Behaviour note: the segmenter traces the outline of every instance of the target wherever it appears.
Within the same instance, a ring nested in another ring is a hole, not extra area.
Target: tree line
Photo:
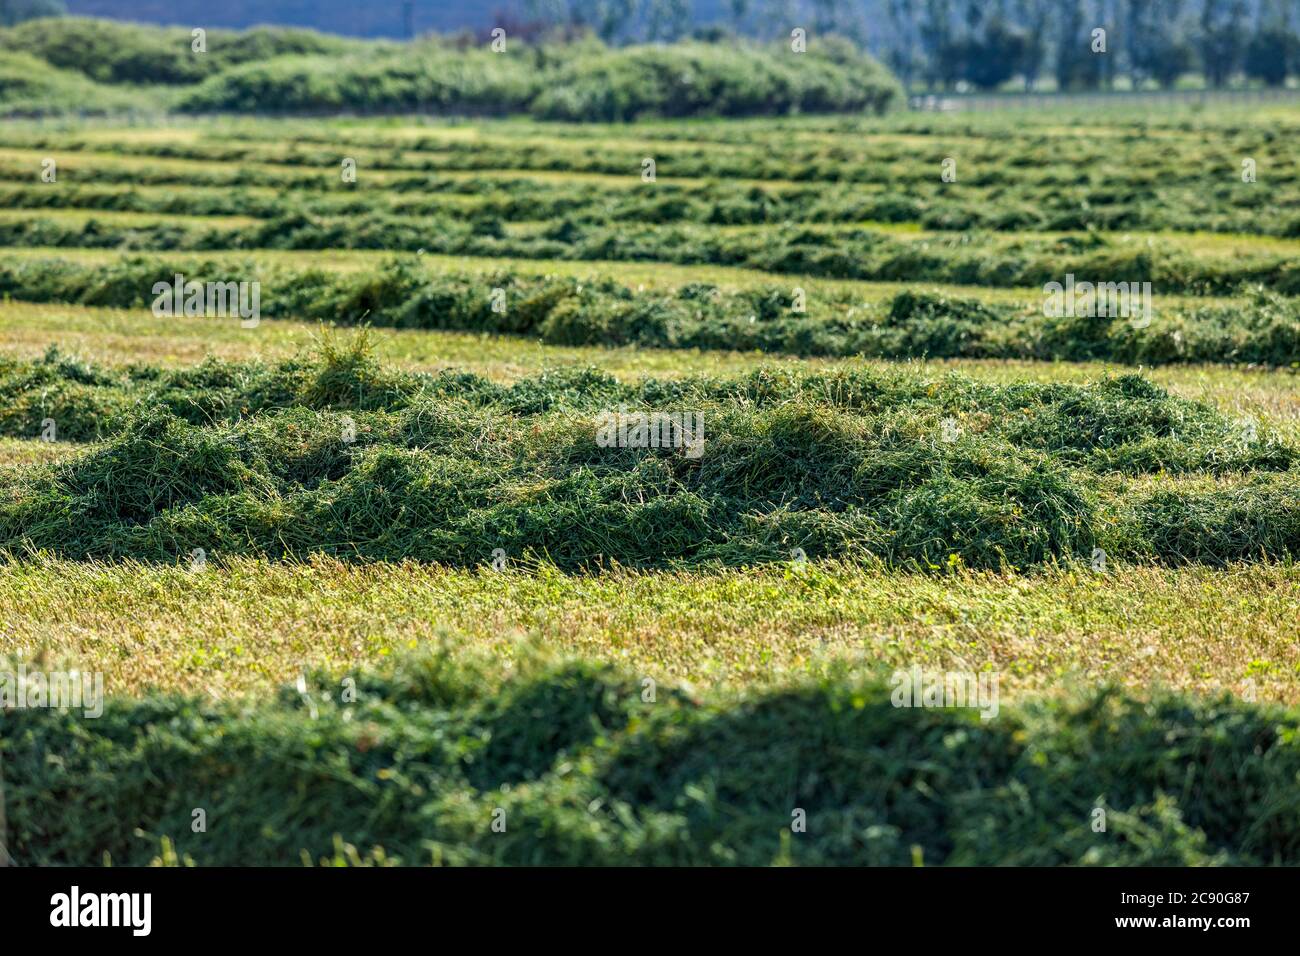
[[[812,36],[829,32],[847,36],[880,56],[910,89],[949,90],[967,87],[990,91],[1017,80],[1030,90],[1052,83],[1059,89],[1109,89],[1121,80],[1133,86],[1170,88],[1189,75],[1200,75],[1207,86],[1222,87],[1241,79],[1277,87],[1300,72],[1300,0],[720,0],[603,0],[522,0],[522,12],[513,25],[524,30],[551,28],[590,30],[609,42],[633,40],[670,41],[687,35],[720,39],[727,33],[770,38],[802,26]]]
[[[1188,77],[1201,77],[1205,85],[1218,88],[1241,81],[1276,87],[1300,75],[1300,0],[502,0],[494,24],[523,39],[540,39],[550,34],[595,34],[608,43],[672,41],[687,38],[722,41],[731,35],[773,40],[803,28],[810,44],[830,33],[848,38],[882,58],[910,90],[996,89],[1017,82],[1027,89],[1098,90],[1121,86],[1171,88]],[[36,16],[58,15],[63,0],[0,0],[0,27]],[[433,0],[401,0],[405,11]]]

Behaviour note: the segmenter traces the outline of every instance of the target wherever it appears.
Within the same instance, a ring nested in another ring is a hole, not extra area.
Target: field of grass
[[[800,117],[570,125],[501,121],[176,119],[163,125],[10,122],[0,157],[0,656],[11,667],[102,674],[104,717],[23,708],[0,712],[8,851],[18,863],[506,862],[1195,864],[1300,862],[1300,647],[1294,638],[1300,598],[1300,176],[1287,150],[1300,125],[1285,111],[1151,115]],[[1091,281],[1151,281],[1152,321],[1044,315],[1042,285],[1071,273]],[[892,675],[909,670],[997,676],[1000,712],[890,707]],[[199,281],[259,281],[261,317],[155,314],[153,286],[179,272]],[[703,449],[602,446],[602,415],[691,411],[703,421]],[[211,832],[190,832],[192,807],[209,807]],[[808,809],[808,833],[790,831],[792,808]],[[1113,822],[1104,834],[1087,825],[1100,804]],[[1258,182],[1241,181],[1241,157],[1257,161]],[[940,179],[943,158],[957,158],[957,182]]]

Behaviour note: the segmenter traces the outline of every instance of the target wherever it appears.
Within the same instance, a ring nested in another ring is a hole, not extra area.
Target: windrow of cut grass
[[[417,176],[385,171],[381,190],[329,183],[321,173],[310,184],[294,173],[278,194],[258,181],[255,168],[233,191],[218,191],[199,175],[191,183],[184,174],[141,166],[136,170],[97,165],[83,167],[73,160],[60,189],[33,190],[21,175],[0,185],[0,209],[69,208],[189,215],[251,215],[269,219],[298,213],[324,217],[378,212],[400,216],[446,217],[451,213],[485,221],[547,221],[566,217],[580,223],[691,224],[726,226],[777,224],[911,224],[932,231],[1050,232],[1096,230],[1166,230],[1300,238],[1300,217],[1264,216],[1258,204],[1235,203],[1223,210],[1220,198],[1201,187],[1162,187],[1157,195],[1119,196],[1109,184],[1059,189],[1044,201],[1028,190],[1023,198],[1007,198],[1005,187],[966,185],[958,196],[928,179],[909,185],[908,192],[835,183],[763,185],[731,181],[660,182],[651,190],[600,182],[531,177],[505,170]],[[303,165],[325,165],[319,159],[275,153],[283,165],[297,157]],[[1300,205],[1300,188],[1295,196],[1268,194],[1271,201]],[[0,162],[0,181],[19,171]],[[231,164],[230,171],[249,169]]]
[[[105,444],[58,465],[30,467],[0,478],[0,550],[43,551],[69,557],[172,561],[193,551],[297,558],[318,552],[358,560],[414,559],[463,566],[489,563],[497,553],[577,571],[617,565],[639,567],[741,565],[790,560],[793,553],[923,567],[1025,568],[1089,556],[1095,546],[1118,558],[1142,561],[1221,563],[1300,555],[1300,451],[1268,430],[1171,395],[1136,375],[1090,385],[994,385],[963,377],[848,369],[813,375],[767,368],[738,379],[691,378],[626,384],[593,369],[565,369],[503,386],[469,373],[405,374],[378,368],[359,343],[277,366],[209,362],[192,370],[136,369],[110,374],[52,355],[40,363],[8,362],[3,371],[13,397],[1,420],[16,434],[52,422],[69,437],[109,437]],[[1153,475],[1198,477],[1196,482],[1131,480]],[[652,415],[679,415],[675,434]]]
[[[138,309],[10,301],[2,307],[6,356],[31,360],[43,357],[55,342],[61,356],[74,356],[111,369],[139,363],[185,369],[212,357],[238,363],[252,359],[274,363],[311,349],[324,332],[320,323],[289,319],[261,322],[254,330],[224,318],[175,318]],[[499,383],[563,367],[595,365],[629,383],[646,377],[735,376],[760,367],[787,366],[807,371],[900,364],[879,359],[798,357],[760,352],[552,345],[533,338],[472,331],[372,328],[367,333],[378,361],[417,371],[435,372],[450,368],[477,373]],[[1300,427],[1300,380],[1293,369],[1270,369],[1248,364],[1233,365],[1197,363],[1132,368],[1177,396],[1203,402],[1237,420],[1259,419],[1293,435]],[[1113,363],[1024,360],[954,359],[904,362],[934,376],[949,370],[993,382],[1093,382],[1131,369]],[[895,290],[866,288],[861,295],[886,302]],[[342,327],[324,334],[347,334]]]
[[[435,653],[407,659],[383,672],[317,673],[270,699],[238,706],[163,694],[137,699],[110,697],[99,719],[51,709],[12,709],[0,722],[9,852],[18,864],[580,864],[1133,865],[1294,864],[1300,861],[1300,716],[1278,707],[1164,694],[1138,699],[1105,687],[1070,698],[1000,708],[986,721],[975,708],[897,707],[884,680],[845,672],[814,681],[706,696],[665,684],[647,696],[642,676],[609,666],[521,656],[506,679],[479,659]],[[207,827],[194,833],[193,808],[204,807]],[[1091,825],[1104,812],[1104,831]]]
[[[18,217],[0,223],[0,246],[20,246],[190,250],[264,249],[275,250],[367,249],[459,255],[585,261],[648,261],[687,265],[733,266],[789,275],[883,281],[925,281],[994,287],[1030,287],[1064,281],[1067,273],[1089,281],[1150,282],[1157,294],[1220,295],[1254,283],[1284,294],[1300,294],[1300,260],[1285,250],[1238,250],[1218,256],[1195,254],[1173,240],[1110,238],[1097,234],[1058,237],[1030,235],[1012,238],[961,232],[909,239],[871,228],[826,229],[789,225],[731,230],[690,224],[644,225],[633,231],[620,224],[583,224],[567,218],[539,226],[508,226],[499,219],[446,216],[435,220],[374,214],[327,218],[296,214],[234,227],[173,218],[127,225],[94,218]]]
[[[178,273],[201,281],[254,280],[260,283],[260,311],[266,318],[304,318],[335,324],[466,331],[534,337],[549,345],[721,350],[832,357],[1104,360],[1129,364],[1242,363],[1287,367],[1300,361],[1300,305],[1294,300],[1255,287],[1232,304],[1185,305],[1138,316],[1045,316],[1039,311],[922,290],[900,292],[886,303],[865,300],[849,291],[770,285],[733,291],[697,281],[669,290],[634,289],[615,281],[497,271],[485,273],[435,273],[416,258],[396,258],[374,270],[347,272],[265,266],[253,258],[241,263],[129,256],[104,266],[59,259],[31,259],[0,265],[0,295],[22,300],[125,308],[152,304],[155,284],[171,284]]]
[[[1247,284],[1256,284],[1290,295],[1300,292],[1300,269],[1289,245],[1250,243],[1196,248],[1183,237],[1082,234],[1005,236],[981,233],[910,234],[873,226],[823,226],[721,227],[689,224],[643,225],[633,232],[620,223],[581,223],[565,218],[546,223],[511,223],[489,216],[475,217],[453,212],[441,217],[382,216],[322,217],[296,214],[230,226],[219,220],[138,221],[128,227],[87,217],[16,218],[0,229],[0,243],[22,246],[176,249],[385,250],[449,255],[738,267],[785,275],[881,281],[927,281],[1004,288],[1064,281],[1067,274],[1153,284],[1156,294],[1217,295],[1234,293]]]
[[[104,130],[90,137],[75,130],[15,132],[14,147],[75,152],[109,148],[124,155],[235,163],[336,166],[339,155],[357,156],[359,169],[440,171],[509,170],[628,176],[636,185],[641,157],[654,158],[665,183],[675,178],[890,187],[943,186],[957,199],[966,187],[995,187],[1008,196],[1045,195],[1053,185],[1068,190],[1111,182],[1125,189],[1108,204],[1154,202],[1165,186],[1176,190],[1197,186],[1213,191],[1221,212],[1262,202],[1253,193],[1294,187],[1300,179],[1290,164],[1286,144],[1300,127],[1282,122],[1243,130],[1220,128],[1199,133],[1152,136],[1147,123],[1112,124],[1106,112],[1095,112],[1089,117],[1104,134],[1066,133],[1024,116],[973,126],[947,116],[919,132],[886,120],[849,120],[819,132],[801,120],[695,123],[677,132],[661,125],[552,128],[541,124],[483,122],[467,137],[461,128],[411,127],[398,131],[312,124],[238,124],[200,139],[160,138],[144,141]],[[1268,190],[1241,179],[1240,155],[1248,153],[1266,173]],[[943,182],[938,174],[944,153],[956,154],[958,178]],[[729,132],[731,137],[719,142],[710,137]]]

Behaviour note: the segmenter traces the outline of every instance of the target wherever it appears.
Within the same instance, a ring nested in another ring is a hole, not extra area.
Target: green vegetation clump
[[[340,59],[336,57],[282,58],[227,70],[182,96],[178,108],[192,112],[267,109],[290,111],[338,110],[381,111],[430,109],[445,113],[528,113],[539,118],[580,122],[633,120],[646,117],[778,115],[793,112],[883,112],[902,101],[901,87],[879,64],[864,54],[842,51],[838,57],[804,54],[797,64],[782,61],[779,53],[758,46],[681,43],[665,47],[517,47],[517,53],[498,54],[484,48],[463,50],[431,44],[405,50]]]
[[[504,386],[468,373],[410,374],[378,368],[360,343],[274,366],[209,362],[189,371],[139,367],[110,374],[51,354],[39,363],[6,362],[0,373],[10,399],[0,412],[0,426],[29,436],[66,414],[68,437],[108,437],[106,443],[61,464],[20,469],[0,478],[0,550],[44,550],[67,557],[173,560],[194,550],[299,558],[318,552],[358,560],[422,560],[463,566],[487,563],[496,549],[570,569],[750,564],[788,560],[796,547],[809,555],[922,567],[1022,568],[1085,557],[1098,545],[1115,556],[1157,561],[1218,563],[1300,555],[1300,505],[1294,476],[1300,451],[1271,433],[1247,430],[1204,405],[1175,398],[1136,375],[1089,385],[994,385],[955,375],[934,379],[903,371],[846,370],[814,375],[765,368],[738,379],[693,378],[628,385],[594,369],[566,368]],[[1225,483],[1153,490],[1124,483],[1149,475],[1219,476]],[[659,440],[610,437],[613,412],[641,415]],[[650,423],[654,413],[681,415],[676,435]]]
[[[642,677],[605,665],[559,661],[525,652],[506,680],[483,662],[446,651],[411,657],[383,672],[354,674],[355,699],[344,703],[340,675],[319,673],[272,699],[237,706],[162,694],[108,700],[102,717],[88,720],[78,711],[12,710],[0,724],[10,856],[21,865],[145,864],[160,859],[211,865],[330,863],[449,864],[1155,865],[1294,864],[1300,861],[1300,717],[1275,707],[1163,694],[1139,700],[1105,687],[1068,699],[1000,707],[991,720],[972,708],[897,708],[883,679],[844,672],[800,683],[704,696],[662,684],[648,701]],[[206,808],[207,829],[193,833],[193,807]],[[1091,825],[1104,812],[1104,832]]]
[[[536,64],[525,58],[500,56],[485,49],[462,51],[430,45],[419,49],[340,56],[321,55],[285,57],[250,62],[219,74],[181,95],[177,108],[187,112],[322,112],[327,111],[468,113],[501,115],[524,112],[539,89]]]

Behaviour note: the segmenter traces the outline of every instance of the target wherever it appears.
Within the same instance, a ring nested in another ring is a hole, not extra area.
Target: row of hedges
[[[234,68],[204,82],[179,100],[179,109],[190,112],[267,110],[301,112],[341,110],[529,113],[543,119],[574,121],[630,121],[645,117],[781,115],[796,112],[882,112],[901,101],[901,88],[879,65],[860,53],[838,59],[815,54],[782,54],[778,48],[683,43],[670,46],[633,47],[586,52],[579,47],[572,56],[553,56],[541,65],[525,50],[518,56],[482,50],[458,51],[437,48],[378,56],[281,58]]]
[[[364,47],[364,43],[307,30],[281,27],[233,31],[216,29],[207,31],[207,53],[193,53],[191,27],[162,27],[100,19],[69,17],[34,19],[0,31],[0,51],[24,52],[58,68],[79,73],[100,84],[141,86],[194,84],[236,65],[301,54],[341,54]]]

